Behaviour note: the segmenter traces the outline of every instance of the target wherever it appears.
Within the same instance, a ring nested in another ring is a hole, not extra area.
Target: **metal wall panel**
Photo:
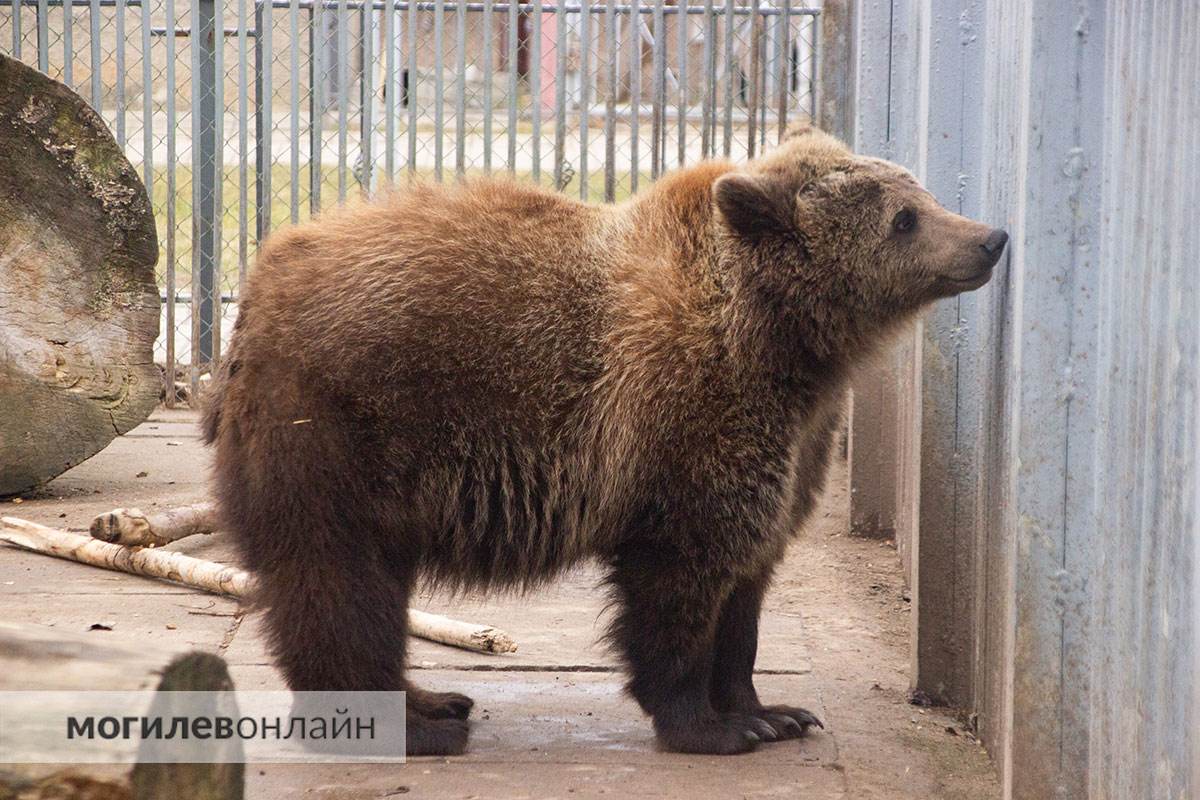
[[[892,447],[901,487],[917,477],[915,493],[898,492],[897,533],[913,548],[914,684],[977,715],[979,732],[1001,767],[1007,797],[1021,798],[1183,799],[1200,795],[1197,725],[1197,554],[1200,550],[1200,256],[1200,6],[1189,0],[1081,0],[1014,4],[1005,0],[862,0],[857,7],[858,147],[908,164],[945,206],[1007,228],[1012,237],[1007,259],[985,290],[937,305],[901,350],[901,365],[881,373],[901,402],[893,439],[916,435],[918,448]],[[881,449],[866,428],[855,431],[857,451]]]

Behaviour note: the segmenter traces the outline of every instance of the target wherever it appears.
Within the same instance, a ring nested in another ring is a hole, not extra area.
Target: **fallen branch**
[[[215,509],[211,503],[200,503],[158,510],[148,514],[137,508],[120,508],[101,514],[94,518],[89,529],[91,536],[96,539],[129,547],[138,546],[156,547],[194,534],[209,534],[218,528]]]
[[[168,550],[154,549],[136,550],[12,517],[2,517],[0,521],[0,540],[36,552],[103,568],[172,581],[214,593],[240,598],[249,595],[251,583],[249,574],[235,568]],[[506,633],[490,626],[464,622],[409,608],[408,623],[410,635],[457,647],[487,653],[515,652],[518,646]]]
[[[412,635],[432,641],[487,653],[506,653],[517,651],[517,645],[509,635],[494,627],[459,621],[440,615],[409,609],[408,616],[408,632]]]
[[[199,559],[174,551],[151,549],[135,550],[89,537],[52,528],[14,517],[2,517],[0,521],[0,540],[33,551],[98,567],[172,581],[210,592],[244,598],[250,591],[249,573],[214,562]]]

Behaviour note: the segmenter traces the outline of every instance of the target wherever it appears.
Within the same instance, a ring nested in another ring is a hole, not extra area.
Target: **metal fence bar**
[[[101,60],[100,11],[99,0],[91,0],[89,8],[89,31],[90,77],[90,98],[92,107],[99,111],[103,109],[103,89],[101,77]]]
[[[732,120],[733,98],[733,40],[735,33],[734,0],[726,0],[724,20],[724,75],[725,79],[724,97],[723,154],[727,159],[732,154],[733,132]]]
[[[630,193],[635,194],[638,189],[640,166],[640,149],[639,136],[641,93],[641,79],[642,44],[639,0],[632,0],[629,18],[630,82]]]
[[[143,82],[142,100],[143,118],[142,154],[143,180],[148,192],[153,192],[154,181],[153,156],[153,118],[154,112],[152,70],[152,49],[150,8],[148,2],[142,2],[141,9],[142,78]]]
[[[589,200],[589,167],[588,152],[590,127],[589,123],[590,105],[591,62],[592,49],[590,31],[591,10],[585,6],[580,15],[580,48],[579,95],[577,99],[579,111],[579,132],[580,144],[579,167],[579,198],[584,201]]]
[[[656,179],[660,175],[663,162],[664,122],[665,84],[664,74],[665,66],[665,22],[663,0],[654,0],[652,46],[653,79],[652,94],[652,134],[651,157],[651,178]]]
[[[339,202],[344,202],[347,196],[348,148],[349,59],[347,57],[349,50],[349,31],[348,6],[345,0],[338,0],[336,11],[336,54],[338,129],[337,189]]]
[[[327,101],[325,91],[328,69],[325,63],[326,40],[326,8],[324,4],[317,4],[309,11],[309,49],[310,53],[309,68],[309,207],[311,216],[320,212],[323,180],[322,159],[324,145],[323,124]]]
[[[399,12],[394,8],[393,4],[388,3],[384,11],[383,43],[385,48],[384,109],[385,147],[384,164],[385,176],[390,185],[394,179],[395,124],[397,86],[396,75],[396,53],[399,43],[395,30],[396,17]]]
[[[689,27],[686,10],[686,0],[676,0],[681,5],[677,8],[678,46],[678,110],[677,114],[678,124],[678,153],[677,162],[679,166],[683,166],[687,160],[687,114],[688,104],[688,50],[689,40],[688,31]]]
[[[269,233],[272,222],[272,152],[273,112],[271,100],[273,96],[272,67],[273,61],[272,46],[273,20],[270,5],[262,0],[255,0],[255,85],[256,183],[256,242],[260,246]]]
[[[211,196],[211,276],[212,284],[208,300],[211,304],[211,352],[208,361],[214,375],[221,358],[221,340],[222,302],[221,283],[223,279],[222,254],[222,226],[224,211],[223,197],[224,175],[224,117],[225,113],[224,96],[224,2],[214,2],[213,18],[208,40],[211,51],[214,95],[212,105],[214,112],[211,123],[212,148],[213,158],[212,170],[213,178]],[[198,391],[191,394],[191,405],[197,405],[200,399]]]
[[[360,178],[360,188],[364,197],[369,196],[375,185],[374,155],[373,148],[374,120],[374,71],[375,9],[373,5],[364,5],[361,15],[361,27],[362,69],[360,75],[360,159],[361,163]]]
[[[455,122],[455,178],[461,181],[465,175],[466,96],[466,5],[459,3],[455,13],[456,25],[456,57]]]
[[[792,18],[790,13],[791,7],[791,0],[782,0],[782,9],[783,13],[778,22],[779,33],[777,51],[778,113],[778,140],[782,141],[788,125],[788,115],[790,80],[790,49]]]
[[[114,101],[116,113],[116,140],[123,151],[127,144],[126,115],[127,111],[126,102],[126,53],[125,0],[116,0],[115,33],[117,45],[115,55],[116,79],[114,90]]]
[[[202,194],[206,170],[204,162],[206,137],[202,127],[205,119],[202,109],[206,104],[204,70],[202,63],[203,53],[202,41],[205,35],[204,16],[201,0],[191,0],[189,16],[191,97],[190,131],[191,145],[191,203],[193,211],[191,221],[190,323],[188,379],[191,398],[198,392],[200,361],[207,361],[202,352],[203,343],[201,307],[206,297],[202,270],[204,227],[205,223],[204,202]],[[169,37],[174,34],[169,28],[165,34]]]
[[[701,154],[704,159],[713,155],[713,147],[715,92],[715,74],[714,41],[716,37],[716,20],[713,14],[713,0],[704,0],[704,15],[703,24],[705,33],[703,47],[704,91],[702,105],[701,138],[702,136]]]
[[[213,299],[217,289],[216,275],[218,255],[216,223],[217,202],[219,198],[217,185],[218,113],[217,46],[224,42],[217,34],[216,0],[193,0],[191,17],[192,163],[192,202],[191,353],[189,373],[193,400],[198,400],[200,373],[215,360],[213,328],[218,328]]]
[[[749,158],[754,158],[756,152],[757,138],[757,119],[759,92],[759,85],[758,76],[761,64],[761,31],[760,16],[756,13],[751,19],[750,44],[751,54],[750,84],[748,88],[747,111],[747,153]],[[758,7],[759,0],[753,0],[756,12]]]
[[[679,10],[676,23],[679,27],[679,53],[677,57],[679,64],[679,154],[678,163],[681,168],[688,160],[688,46],[689,42],[688,31],[688,13],[686,13],[686,0],[676,0],[685,6]]]
[[[565,82],[566,70],[566,32],[567,23],[562,14],[557,14],[555,19],[556,33],[555,110],[554,187],[561,190],[564,186],[565,116],[566,106]]]
[[[615,11],[615,0],[607,0],[605,11],[605,34],[607,46],[607,76],[608,90],[606,94],[606,111],[604,125],[605,153],[604,194],[607,203],[615,199],[615,125],[616,98],[619,87],[618,82],[618,71],[619,63],[617,41],[617,17]]]
[[[11,51],[14,58],[20,60],[22,56],[22,42],[23,38],[22,25],[22,16],[23,4],[16,0],[10,0],[12,7],[13,18],[11,31],[12,37]]]
[[[817,65],[821,64],[823,42],[821,35],[822,25],[815,24],[815,20],[811,25],[812,33],[812,43],[811,62],[812,66],[809,71],[809,90],[810,106],[813,111],[812,119],[815,119],[817,109],[821,100],[819,83],[817,79],[818,73]]]
[[[69,87],[74,88],[73,73],[74,51],[73,43],[74,21],[74,2],[63,4],[63,30],[61,40],[63,51],[63,57],[62,82]]]
[[[435,163],[434,172],[436,180],[441,181],[443,176],[442,165],[443,161],[444,131],[444,18],[445,4],[444,0],[436,0],[434,11],[434,45],[435,49],[434,102],[435,109],[434,118],[434,127]]]
[[[485,76],[482,99],[484,119],[483,128],[483,168],[486,175],[492,173],[493,122],[493,80],[487,79],[494,62],[493,47],[495,24],[492,0],[485,0],[482,21],[483,25],[482,38],[482,60],[485,67]],[[510,104],[515,101],[510,93]]]
[[[166,297],[165,324],[168,334],[165,351],[165,404],[169,408],[175,405],[175,378],[177,358],[175,345],[176,287],[175,263],[176,249],[176,104],[177,90],[175,76],[175,36],[165,36],[166,62],[166,181],[166,217],[165,280]],[[175,27],[174,0],[165,0],[165,29],[172,32]]]
[[[407,167],[410,178],[415,174],[417,154],[417,104],[416,100],[419,81],[417,51],[417,37],[418,15],[416,3],[409,5],[408,12],[407,43],[408,47],[408,67],[405,98],[408,108],[408,162]]]
[[[507,148],[507,161],[509,174],[515,173],[517,152],[518,130],[517,112],[519,100],[518,88],[519,42],[519,21],[517,3],[509,3],[507,22],[507,51],[508,87]],[[490,86],[491,82],[490,75],[485,75],[485,85]],[[489,69],[491,64],[487,61]]]
[[[763,152],[766,148],[766,136],[768,104],[767,100],[768,78],[766,66],[768,62],[767,49],[770,40],[767,27],[767,18],[755,17],[758,21],[758,43],[756,49],[758,60],[757,66],[752,70],[753,78],[757,86],[755,107],[759,118],[756,124],[758,136],[757,152]]]
[[[239,298],[243,295],[248,267],[248,128],[247,124],[249,87],[247,63],[248,25],[246,0],[238,0],[237,21],[237,49],[239,61],[237,74],[238,86],[238,110],[239,118],[237,148],[238,154],[238,238],[237,253],[238,263],[237,294]]]
[[[530,60],[531,66],[530,92],[531,102],[531,122],[532,132],[531,141],[532,179],[536,182],[540,182],[541,170],[541,113],[542,109],[541,86],[542,28],[542,1],[538,0],[533,9],[533,46]]]
[[[36,21],[38,58],[38,69],[44,73],[49,72],[48,63],[49,34],[48,29],[48,7],[47,0],[38,0]]]
[[[289,132],[290,174],[289,173],[290,218],[293,225],[299,221],[300,198],[300,122],[299,114],[300,100],[300,86],[299,9],[298,0],[291,0],[287,13],[289,36],[291,44],[289,48],[289,95],[290,99]]]

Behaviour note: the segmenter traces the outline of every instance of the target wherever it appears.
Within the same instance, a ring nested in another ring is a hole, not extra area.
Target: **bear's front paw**
[[[813,726],[824,728],[820,720],[810,712],[802,708],[783,705],[762,706],[754,715],[770,724],[778,733],[778,739],[790,739],[802,736]]]
[[[732,713],[715,715],[696,721],[668,724],[656,722],[655,727],[661,746],[666,750],[683,753],[724,755],[744,753],[753,750],[763,740],[771,741],[777,738],[777,733],[771,725],[753,715]]]

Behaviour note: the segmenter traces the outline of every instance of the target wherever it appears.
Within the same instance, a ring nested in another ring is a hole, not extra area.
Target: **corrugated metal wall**
[[[914,684],[977,715],[979,731],[998,762],[1010,797],[1181,800],[1200,797],[1200,703],[1197,692],[1200,580],[1200,198],[1200,5],[1193,0],[860,0],[855,11],[856,147],[909,165],[947,207],[1009,229],[1013,244],[993,283],[979,292],[942,303],[899,348],[895,363],[874,379],[899,400],[896,418],[855,420],[854,453],[893,452],[897,535],[909,549],[914,598]]]

